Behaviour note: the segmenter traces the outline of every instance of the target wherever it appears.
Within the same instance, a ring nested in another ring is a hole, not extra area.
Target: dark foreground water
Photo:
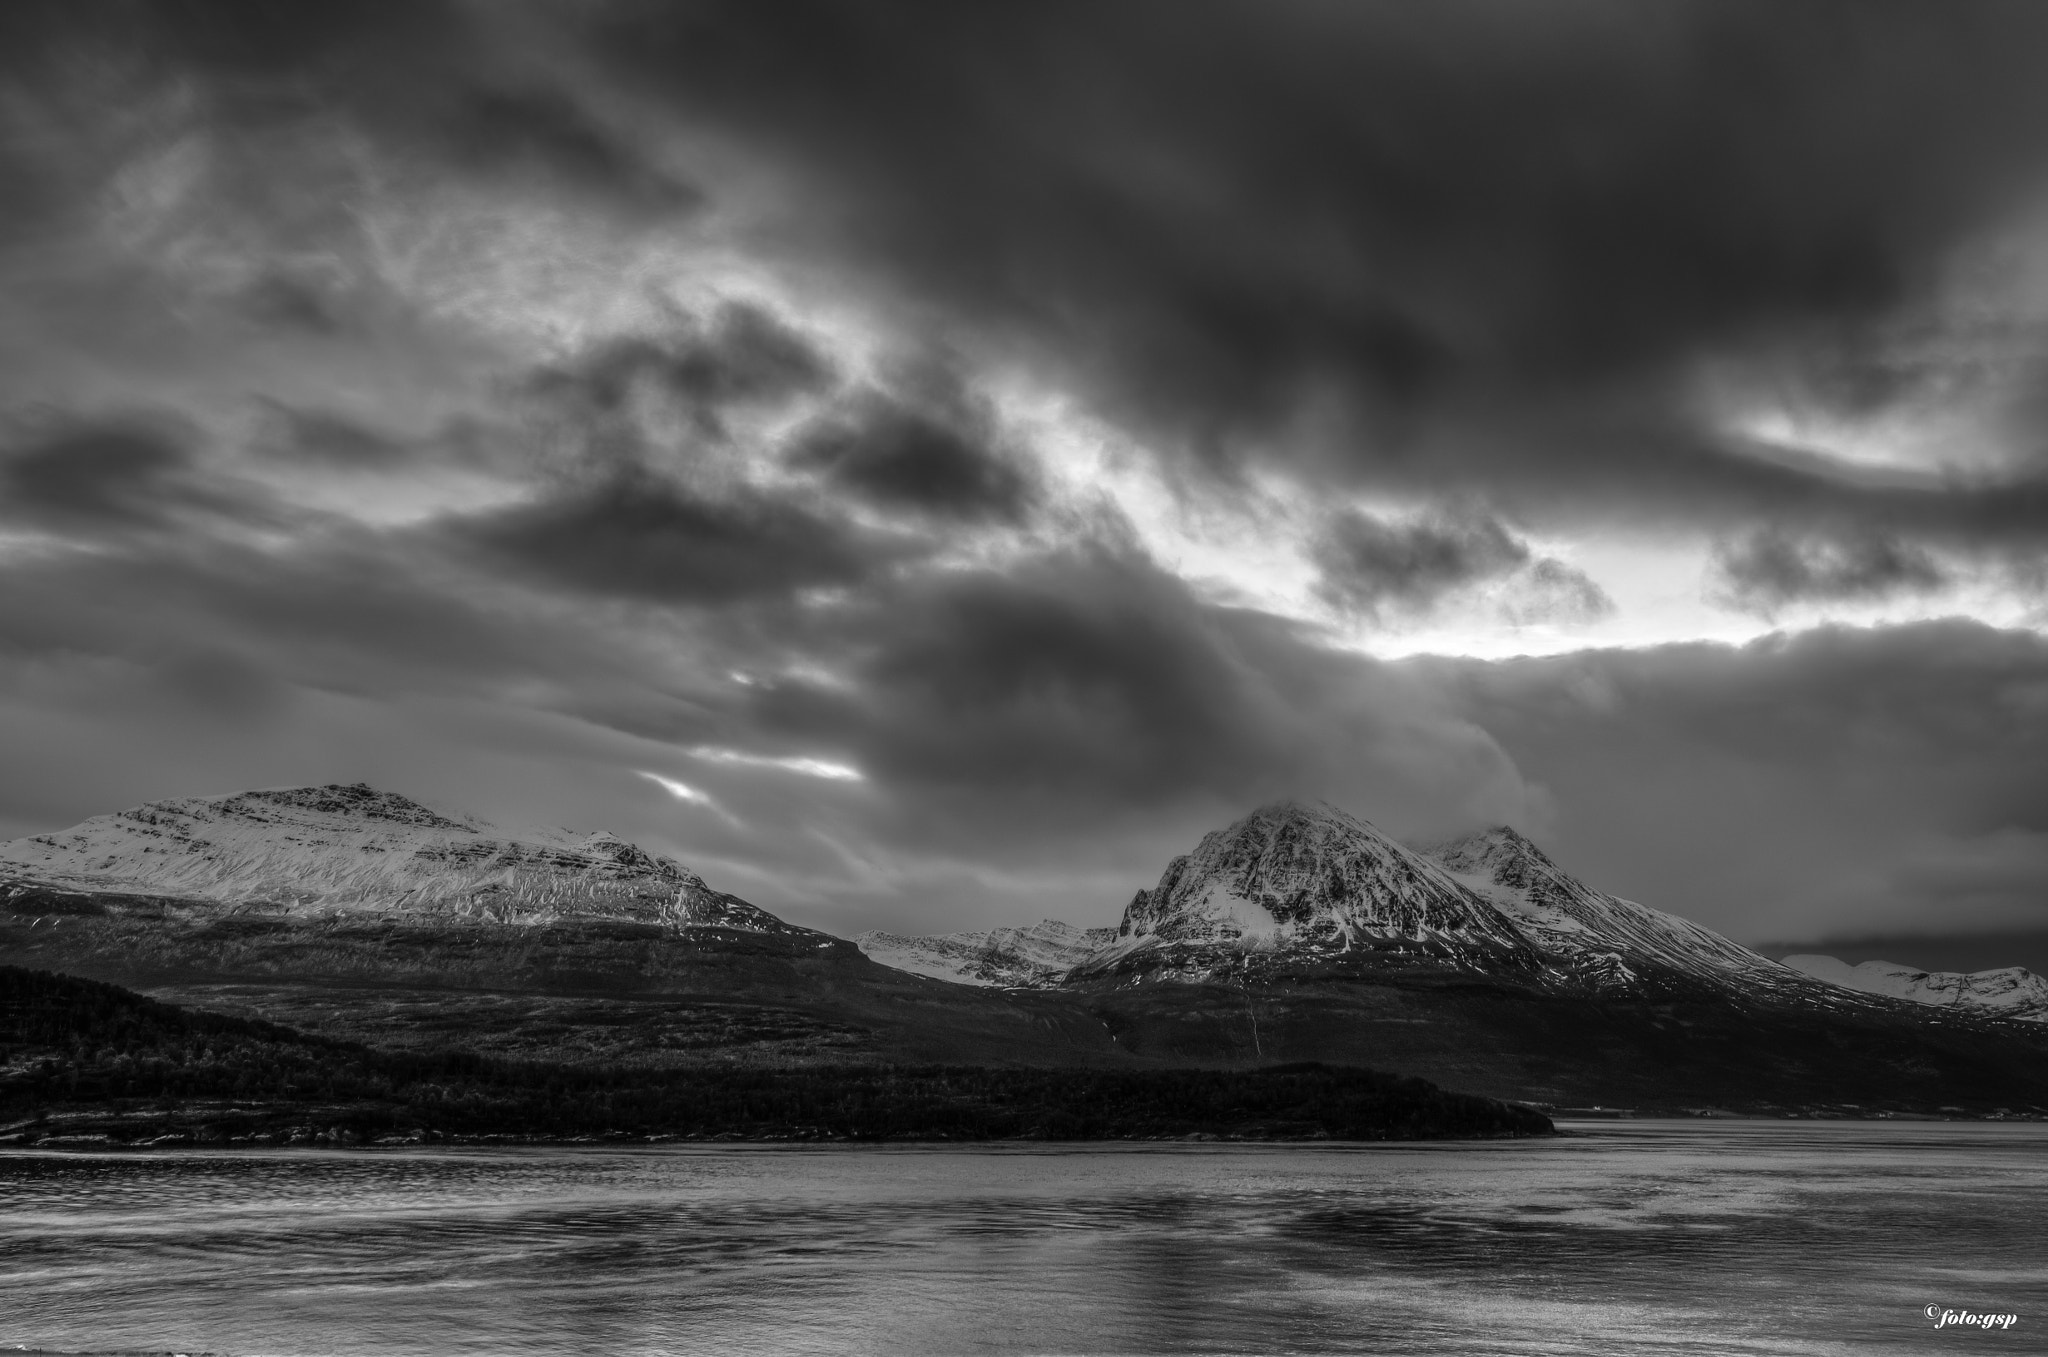
[[[0,1153],[0,1348],[290,1354],[1168,1353],[1271,1352],[1650,1354],[2048,1352],[2048,1125],[1640,1122],[1575,1125],[1566,1140],[1455,1145],[1287,1147],[719,1148],[98,1154]],[[1927,1304],[2019,1314],[2011,1331],[1935,1329]]]

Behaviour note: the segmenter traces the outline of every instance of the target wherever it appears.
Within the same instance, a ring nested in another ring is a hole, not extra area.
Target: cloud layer
[[[607,826],[679,850],[727,888],[830,927],[959,928],[1054,914],[1097,923],[1202,832],[1272,795],[1322,795],[1408,834],[1513,820],[1595,879],[1751,938],[1862,929],[2021,927],[2046,896],[2039,820],[2048,495],[2040,398],[2048,261],[2033,243],[2048,187],[2048,13],[1997,4],[1037,4],[327,4],[314,9],[198,1],[9,6],[0,53],[0,659],[0,833],[37,831],[158,795],[359,777],[499,815]]]

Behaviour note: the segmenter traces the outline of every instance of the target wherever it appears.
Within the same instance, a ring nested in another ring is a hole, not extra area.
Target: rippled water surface
[[[1641,1123],[1578,1124],[1564,1140],[1456,1145],[1272,1147],[718,1148],[97,1154],[0,1153],[0,1349],[206,1351],[224,1354],[1173,1353],[1258,1352],[1700,1354],[2048,1351],[2048,1126],[2007,1124]],[[1929,1303],[2020,1314],[2011,1332],[1936,1330],[1921,1311]]]

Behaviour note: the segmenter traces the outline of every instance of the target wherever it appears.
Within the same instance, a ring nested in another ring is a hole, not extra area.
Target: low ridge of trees
[[[428,1054],[392,1052],[315,1037],[273,1024],[179,1008],[97,981],[0,966],[0,1135],[18,1143],[84,1127],[122,1142],[160,1137],[292,1139],[316,1124],[325,1138],[526,1136],[560,1138],[606,1135],[879,1140],[1102,1139],[1185,1137],[1392,1139],[1542,1134],[1552,1129],[1539,1113],[1506,1103],[1446,1092],[1424,1081],[1364,1069],[1305,1064],[1249,1070],[1151,1069],[1106,1070],[856,1066],[655,1071],[502,1061],[457,1051]]]

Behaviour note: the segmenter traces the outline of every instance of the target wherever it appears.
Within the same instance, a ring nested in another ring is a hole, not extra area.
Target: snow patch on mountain
[[[1968,973],[1925,971],[1876,959],[1853,966],[1829,955],[1805,954],[1784,957],[1784,965],[1831,984],[1866,993],[1886,995],[1918,1003],[1975,1011],[2029,1021],[2048,1023],[2048,980],[2021,967],[2008,967]]]
[[[670,858],[656,856],[611,834],[544,830],[508,834],[478,819],[444,815],[399,795],[356,784],[252,791],[228,796],[165,800],[85,821],[72,829],[0,843],[0,868],[58,887],[184,897],[290,915],[356,913],[420,920],[541,924],[571,919],[606,919],[681,927],[714,926],[761,932],[809,933],[717,890]]]
[[[870,959],[893,968],[941,980],[987,987],[1045,987],[1056,984],[1115,937],[1115,928],[1085,929],[1053,919],[1035,925],[930,936],[909,936],[874,930],[860,935],[854,941]]]

